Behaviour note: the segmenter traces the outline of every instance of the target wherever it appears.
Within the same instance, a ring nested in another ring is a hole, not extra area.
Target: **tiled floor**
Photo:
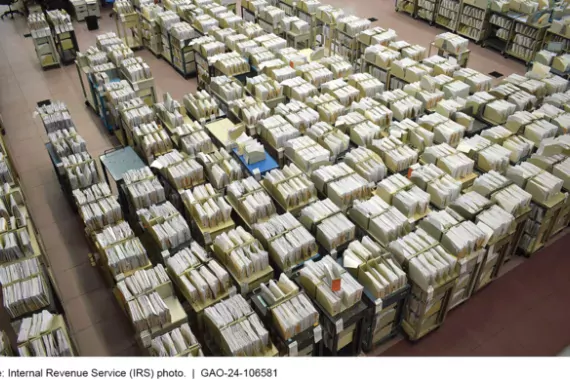
[[[66,202],[57,181],[44,146],[46,135],[40,121],[32,115],[37,101],[56,98],[67,103],[79,132],[87,140],[89,152],[95,157],[117,143],[103,128],[102,124],[86,106],[74,65],[44,72],[39,67],[31,40],[23,37],[27,30],[24,20],[18,17],[0,22],[0,109],[7,132],[7,139],[29,201],[32,214],[44,241],[71,328],[82,355],[138,355],[131,328],[98,273],[88,264],[88,250],[79,221]],[[555,355],[570,341],[570,332],[564,324],[570,316],[569,297],[563,290],[570,277],[570,257],[564,254],[564,240],[497,281],[450,315],[443,328],[415,344],[402,341],[385,352],[392,355],[480,354],[532,354]],[[427,46],[441,30],[394,12],[393,1],[383,0],[373,1],[355,0],[348,11],[362,16],[379,18],[378,25],[395,29],[402,39]],[[166,62],[157,59],[146,50],[137,53],[145,58],[153,71],[159,97],[168,90],[176,100],[197,88],[195,80],[184,81]],[[472,51],[469,66],[486,73],[495,70],[507,75],[514,72],[524,73],[524,66],[472,44]],[[76,23],[75,28],[80,47],[84,49],[94,44],[97,32],[89,32],[85,23]],[[99,25],[101,32],[115,29],[114,22],[105,11]],[[333,5],[346,6],[341,0],[328,0]],[[555,274],[549,273],[555,267]]]

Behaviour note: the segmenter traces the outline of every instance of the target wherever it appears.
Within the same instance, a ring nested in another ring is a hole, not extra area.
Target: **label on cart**
[[[336,329],[336,334],[338,334],[344,330],[343,320],[344,319],[340,318],[336,321],[335,325]]]
[[[383,308],[383,303],[381,298],[377,298],[375,301],[375,314],[378,314]]]
[[[427,291],[428,295],[428,299],[430,299],[434,296],[433,295],[434,290],[432,286],[429,286]]]
[[[295,341],[291,343],[290,343],[288,347],[289,352],[289,356],[297,356],[298,352],[298,346],[296,341]]]
[[[314,342],[317,343],[321,341],[322,337],[322,328],[320,325],[314,328]]]

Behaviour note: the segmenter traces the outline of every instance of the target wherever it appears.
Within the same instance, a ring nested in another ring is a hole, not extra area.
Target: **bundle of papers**
[[[461,68],[453,73],[453,77],[464,82],[470,86],[470,91],[472,94],[478,92],[484,91],[488,91],[492,86],[492,82],[493,78],[483,74],[473,69],[469,68]]]
[[[510,185],[511,181],[507,178],[500,174],[495,171],[489,171],[489,172],[482,174],[477,178],[475,180],[472,186],[473,190],[485,197],[487,197],[493,193]]]
[[[389,132],[390,136],[400,139],[404,142],[408,143],[421,152],[425,150],[425,148],[434,144],[434,133],[425,128],[421,128],[417,123],[409,119],[405,119],[399,122],[394,122],[390,127]],[[423,116],[419,121],[425,120]]]
[[[34,258],[25,259],[11,264],[7,264],[0,267],[0,283],[2,286],[6,286],[17,281],[21,281],[36,275],[40,274],[42,270],[41,265],[37,257],[32,257]]]
[[[200,246],[197,242],[193,241],[189,247],[185,247],[174,255],[167,258],[167,267],[177,276],[179,276],[190,269],[198,267],[203,263],[207,263],[211,261],[209,254],[205,249]],[[229,275],[224,271],[226,280],[222,281],[229,286]]]
[[[111,196],[111,190],[106,182],[101,182],[85,189],[77,189],[72,192],[73,196],[77,205],[82,206],[95,201]]]
[[[255,163],[260,162],[266,159],[266,154],[265,150],[263,146],[258,140],[253,138],[249,136],[244,133],[242,133],[235,141],[238,147],[238,154],[244,157],[247,164],[251,164]]]
[[[271,110],[265,103],[261,101],[248,96],[234,101],[230,103],[230,107],[234,114],[238,116],[240,120],[249,125],[253,125],[262,120],[268,118],[271,114]]]
[[[445,143],[453,147],[457,146],[464,135],[465,131],[465,127],[442,115],[437,113],[422,116],[418,120],[418,124],[428,130],[434,132],[434,143],[439,144]]]
[[[162,250],[173,249],[191,240],[191,236],[190,229],[187,222],[170,202],[165,202],[159,205],[153,205],[146,209],[137,210],[138,217],[145,227],[152,230],[152,234]]]
[[[268,34],[264,34],[254,38],[255,42],[271,51],[276,54],[283,52],[281,51],[287,47],[287,42],[284,38],[279,37],[272,33]]]
[[[186,190],[181,193],[181,197],[184,203],[189,207],[191,212],[199,226],[203,228],[214,228],[220,225],[224,225],[231,221],[231,208],[214,188],[208,182],[207,184],[194,187],[192,190]]]
[[[355,88],[349,85],[342,79],[336,79],[329,82],[325,83],[321,86],[321,92],[332,95],[342,106],[347,107],[354,101],[360,97],[360,92]]]
[[[192,264],[186,261],[193,256],[193,252],[181,252],[184,256],[177,259],[182,261],[169,260],[168,264],[179,276],[185,297],[189,297],[189,302],[197,304],[205,304],[217,299],[225,294],[230,290],[231,282],[229,273],[219,263],[214,260],[210,260],[207,264],[201,265],[197,262]],[[179,252],[175,257],[181,254]],[[181,269],[185,267],[186,265],[186,269]]]
[[[240,164],[223,148],[218,151],[208,154],[202,152],[198,153],[197,158],[200,163],[205,167],[208,179],[216,189],[221,189],[223,188],[233,181],[244,177]]]
[[[459,259],[467,257],[472,253],[480,249],[487,241],[487,229],[479,223],[476,224],[471,221],[457,221],[448,214],[444,213],[435,213],[432,218],[430,214],[422,223],[422,228],[425,227],[432,231],[432,236],[440,241],[445,250]]]
[[[517,215],[523,211],[529,209],[530,204],[532,197],[532,195],[513,184],[505,188],[494,193],[490,198],[497,203],[501,207],[511,215]]]
[[[319,116],[318,112],[309,107],[305,103],[293,99],[288,104],[280,103],[274,110],[274,114],[283,116],[286,120],[289,123],[302,133],[303,133],[312,125],[319,121]]]
[[[135,126],[145,123],[153,123],[155,116],[155,114],[152,108],[145,104],[141,98],[135,98],[128,101],[119,104],[119,110],[125,123],[130,130],[133,130]]]
[[[552,174],[561,179],[565,182],[564,183],[563,185],[564,189],[570,189],[570,159],[565,159],[565,160],[553,166]]]
[[[71,128],[66,128],[57,130],[53,132],[48,133],[48,138],[51,143],[54,150],[56,154],[60,159],[69,155],[84,152],[86,151],[86,143],[84,139],[79,135],[77,133],[74,127],[69,127]]]
[[[12,283],[2,287],[2,296],[4,309],[7,311],[11,318],[17,318],[21,315],[39,310],[48,306],[51,301],[50,289],[46,285],[43,275],[37,275],[21,281]]]
[[[72,190],[89,186],[99,182],[99,176],[96,164],[95,162],[87,152],[82,152],[63,157],[61,159],[61,165],[64,171],[67,176]]]
[[[542,119],[543,115],[538,112],[518,111],[508,117],[506,122],[505,127],[506,128],[515,134],[519,132],[520,128],[521,128],[533,122],[533,121]]]
[[[120,222],[119,224],[107,227],[100,233],[96,235],[96,240],[103,251],[104,249],[108,262],[108,266],[115,277],[119,274],[128,272],[143,267],[149,263],[145,248],[142,245],[139,239],[134,237],[134,234],[126,222]]]
[[[411,167],[412,172],[410,178],[410,180],[420,188],[429,194],[431,202],[438,208],[443,209],[459,196],[463,185],[458,181],[433,164],[421,165]]]
[[[333,203],[329,198],[324,200],[315,202],[307,206],[301,211],[300,220],[306,228],[316,234],[317,241],[330,252],[341,247],[344,244],[355,238],[356,226],[342,213],[338,206]]]
[[[132,82],[138,82],[144,80],[153,78],[150,68],[147,63],[144,62],[141,57],[131,58],[121,60],[121,67],[122,71],[127,78]]]
[[[214,150],[214,145],[208,133],[203,129],[201,125],[196,122],[191,122],[178,127],[175,129],[174,134],[179,140],[179,145],[182,151],[191,157],[195,157],[200,152],[208,153]]]
[[[117,283],[117,287],[127,302],[152,290],[155,290],[159,287],[165,284],[170,284],[170,280],[166,271],[162,264],[159,264],[147,270],[138,270],[133,273],[133,275],[127,277]]]
[[[160,203],[166,200],[164,189],[149,167],[145,167],[141,169],[131,170],[124,174],[123,179],[127,187],[127,191],[136,210],[143,208],[147,208],[154,204]]]
[[[524,162],[516,166],[510,167],[507,171],[506,176],[522,188],[532,195],[534,202],[544,203],[550,200],[560,192],[564,181],[528,162]]]
[[[281,273],[277,282],[272,279],[267,284],[263,283],[260,286],[260,290],[259,295],[267,305],[271,306],[278,305],[283,302],[286,301],[298,293],[299,289],[297,285],[293,281],[289,279],[285,273]]]
[[[97,231],[109,225],[114,224],[123,219],[121,207],[116,198],[109,196],[96,200],[92,202],[81,205],[79,211],[81,217],[85,225],[89,231]],[[74,190],[78,192],[82,190]],[[90,190],[91,188],[86,189]]]
[[[531,141],[536,145],[539,145],[541,141],[547,138],[555,137],[558,131],[558,127],[551,123],[546,120],[536,120],[531,123],[526,125],[524,131],[524,137]]]
[[[204,181],[203,167],[198,163],[196,159],[188,157],[176,150],[172,150],[172,151],[157,158],[151,165],[151,166],[160,170],[173,186],[175,188],[179,190],[191,187]]]
[[[387,127],[391,124],[393,116],[393,112],[389,109],[375,100],[371,98],[365,97],[359,101],[351,103],[351,111],[356,111],[362,114],[369,120],[381,127]]]
[[[8,262],[32,256],[35,254],[28,231],[29,230],[25,227],[20,228],[20,229],[0,235],[0,262]],[[5,221],[7,219],[1,219]]]
[[[319,314],[311,302],[305,294],[301,293],[283,302],[270,310],[272,314],[282,338],[286,340],[294,337],[300,333],[305,331],[313,327],[318,324]],[[283,293],[279,287],[270,282],[269,287],[265,287],[267,293],[272,295],[275,293],[280,297]],[[287,277],[282,274],[282,277]]]
[[[75,127],[70,114],[65,103],[59,101],[55,101],[50,104],[35,108],[41,118],[44,126],[48,133],[61,129],[73,128]]]
[[[428,208],[430,200],[430,195],[418,187],[413,185],[411,181],[399,174],[394,174],[381,181],[378,185],[376,193],[385,201],[395,207],[408,218],[414,218],[415,215],[422,215],[428,212]]]
[[[492,233],[490,239],[491,240],[504,236],[509,233],[514,220],[513,214],[496,205],[492,205],[489,209],[485,210],[476,216],[477,225],[484,231],[491,231]],[[488,228],[486,230],[484,226]],[[487,233],[488,237],[489,233]]]
[[[253,48],[249,50],[249,56],[250,64],[254,66],[259,68],[264,63],[276,59],[276,55],[263,46],[259,46]]]
[[[210,88],[212,92],[228,103],[243,97],[243,87],[237,82],[231,78],[223,76],[212,77],[211,81]]]
[[[215,238],[213,244],[213,249],[219,259],[237,279],[247,279],[259,273],[266,272],[269,268],[269,256],[259,241],[243,229],[244,228],[240,226],[235,229],[222,233]]]
[[[53,315],[45,310],[30,317],[22,319],[18,333],[18,337],[17,341],[19,346],[18,350],[21,356],[41,356],[46,357],[73,356],[73,352],[66,332],[64,327],[54,329],[55,319],[64,317],[57,315]]]
[[[227,186],[227,197],[237,210],[236,210],[244,219],[250,225],[269,218],[277,212],[272,200],[254,177],[248,177],[244,179],[235,181]]]
[[[395,119],[400,121],[409,118],[417,118],[423,110],[423,105],[421,101],[410,96],[402,90],[398,89],[397,90],[384,92],[377,98],[384,104],[389,107],[392,112]]]
[[[368,73],[356,73],[348,76],[348,84],[353,87],[359,90],[361,97],[371,97],[379,93],[383,92],[385,87],[383,83],[378,79]]]
[[[314,109],[318,111],[321,120],[331,123],[334,123],[340,115],[342,115],[345,111],[345,107],[332,95],[328,93],[308,98],[306,100],[307,105]]]
[[[141,147],[143,155],[147,160],[147,162],[152,162],[154,157],[167,152],[172,149],[172,142],[166,131],[154,121],[147,124],[141,124],[138,126],[134,127],[133,132],[135,142]]]
[[[371,183],[369,182],[348,165],[344,161],[338,164],[330,166],[324,166],[314,171],[311,177],[317,188],[341,208],[345,209],[351,205],[354,200],[366,198],[370,196],[372,189]]]
[[[305,101],[309,97],[313,96],[318,95],[318,90],[313,84],[309,83],[304,79],[300,77],[294,77],[294,78],[283,80],[281,83],[284,89],[284,93],[287,98],[291,100]]]
[[[281,86],[278,82],[264,74],[262,74],[251,78],[247,78],[246,88],[253,97],[259,100],[265,101],[274,99],[279,98],[283,96],[283,91]]]
[[[269,143],[269,145],[277,149],[283,148],[286,142],[293,138],[298,137],[301,135],[300,131],[292,125],[281,115],[275,115],[260,121],[258,124],[261,138]]]
[[[355,201],[354,206],[350,213],[352,219],[364,230],[365,230],[379,242],[385,245],[403,235],[409,231],[409,225],[407,217],[402,214],[397,208],[391,206],[378,196],[374,195],[369,199],[365,201]]]
[[[192,347],[199,347],[199,343],[192,331],[187,323],[185,323],[179,327],[171,331],[152,339],[150,349],[152,356],[163,357],[191,356],[190,350]],[[201,348],[198,348],[198,353],[192,356],[203,356]]]
[[[302,224],[289,213],[272,216],[268,221],[255,224],[252,228],[254,236],[261,241],[264,246],[269,252],[271,258],[281,270],[285,271],[302,262],[312,257],[317,251],[317,247],[315,237],[301,225]]]
[[[361,299],[364,288],[330,256],[326,256],[318,262],[308,261],[300,271],[300,279],[301,283],[309,295],[314,299],[330,314],[334,316],[358,303]]]
[[[307,136],[301,136],[288,141],[285,146],[285,152],[286,156],[302,170],[310,174],[315,169],[323,165],[330,163],[330,152]]]
[[[266,187],[285,209],[293,208],[304,205],[315,199],[316,199],[316,190],[314,185],[304,173],[294,164],[285,165],[283,169],[275,169],[266,174],[264,181]]]
[[[365,55],[365,60],[369,62],[386,70],[390,68],[393,61],[397,60],[401,58],[400,52],[380,45],[371,45],[366,48],[364,53]]]
[[[344,57],[333,55],[334,56],[326,57],[322,58],[319,62],[333,73],[333,78],[345,78],[352,74],[354,70],[353,67]]]
[[[211,58],[212,61],[217,69],[221,71],[224,75],[231,76],[241,75],[250,71],[250,68],[248,63],[239,53],[235,52],[231,52],[229,53],[219,54]]]
[[[568,80],[556,75],[552,75],[540,80],[546,84],[546,91],[548,95],[553,94],[559,92],[565,92],[568,88]]]
[[[194,39],[190,43],[194,50],[207,59],[218,54],[224,54],[226,47],[224,43],[216,40],[216,38],[212,36],[205,36]]]
[[[380,156],[371,150],[361,146],[348,152],[344,158],[344,162],[365,179],[369,182],[376,183],[383,179],[387,174],[387,169]]]
[[[237,26],[237,32],[244,35],[249,38],[254,38],[262,35],[266,33],[265,32],[261,26],[259,24],[247,21],[244,22]],[[257,0],[257,2],[261,3],[261,2],[265,3],[265,1],[263,0]]]
[[[216,118],[219,114],[219,107],[217,102],[214,97],[213,97],[205,91],[204,90],[198,91],[194,94],[189,93],[184,96],[183,101],[185,107],[192,116],[197,120],[208,119],[212,119]]]
[[[298,66],[295,67],[298,75],[304,79],[311,84],[318,88],[323,84],[332,80],[333,80],[333,73],[320,63],[316,62],[312,62],[304,65]]]
[[[468,50],[468,45],[469,41],[465,38],[453,33],[449,32],[445,32],[435,36],[435,40],[434,42],[436,46],[450,53],[457,55]]]
[[[161,297],[155,290],[139,296],[127,302],[127,310],[134,328],[138,333],[148,330],[162,327],[170,323],[172,319],[171,312],[167,305]]]
[[[223,349],[226,355],[239,356],[262,356],[272,345],[269,337],[269,333],[251,307],[241,295],[237,295],[218,303],[204,310],[204,317],[208,319],[212,323],[206,325],[214,329],[210,333],[214,335]]]
[[[491,206],[492,204],[489,199],[476,192],[469,192],[462,195],[453,202],[450,206],[450,208],[457,212],[466,219],[473,220],[475,216],[485,209]]]
[[[430,236],[423,229],[419,229],[391,243],[388,247],[400,264],[407,263],[406,273],[411,281],[422,289],[427,290],[431,287],[436,286],[450,277],[455,275],[456,271],[457,258],[449,254],[434,238]]]
[[[312,138],[330,151],[332,157],[338,157],[343,152],[348,151],[350,138],[341,131],[324,122],[318,122],[312,126],[306,131],[306,135]]]
[[[160,119],[169,124],[174,128],[180,126],[184,123],[183,115],[179,112],[180,106],[179,102],[170,98],[170,94],[166,93],[165,96],[165,102],[161,103],[156,103],[155,108]]]
[[[395,137],[390,136],[377,140],[373,140],[370,148],[380,154],[386,165],[392,172],[401,172],[417,162],[418,158],[418,152],[403,143]]]

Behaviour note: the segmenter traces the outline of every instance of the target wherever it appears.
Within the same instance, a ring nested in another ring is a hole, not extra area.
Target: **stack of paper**
[[[469,192],[462,195],[453,202],[449,207],[461,215],[466,219],[473,220],[475,216],[492,205],[491,201],[480,194],[476,192]]]
[[[433,164],[429,164],[421,166],[417,164],[410,168],[412,171],[410,178],[413,183],[430,195],[431,202],[438,208],[443,209],[459,196],[463,185],[458,181]]]
[[[283,117],[280,115],[275,115],[260,121],[258,124],[261,138],[270,143],[268,144],[276,149],[283,148],[286,142],[291,139],[300,136],[300,132]]]
[[[109,196],[111,195],[81,205],[79,211],[81,218],[89,231],[97,231],[107,226],[118,222],[123,219],[121,207],[116,198]],[[87,191],[92,190],[89,187]],[[82,190],[74,190],[80,192]]]
[[[268,118],[271,114],[271,110],[264,102],[260,101],[248,96],[244,98],[238,99],[230,103],[230,108],[238,118],[242,121],[247,125],[253,125],[263,119]]]
[[[477,92],[484,91],[488,91],[492,86],[492,82],[493,78],[483,74],[473,69],[469,68],[462,68],[453,73],[453,77],[464,82],[470,86],[470,91],[472,94]]]
[[[316,190],[314,185],[309,179],[297,166],[291,164],[285,165],[283,169],[275,169],[266,174],[265,179],[265,186],[268,190],[286,210],[304,205],[316,199]]]
[[[274,114],[283,116],[286,120],[298,130],[303,133],[312,125],[319,121],[319,116],[318,112],[309,107],[304,103],[296,100],[292,100],[286,104],[280,103],[274,110]]]
[[[27,313],[33,312],[49,306],[51,301],[51,291],[48,287],[42,275],[38,275],[16,282],[12,283],[6,286],[2,286],[2,296],[4,308],[13,319]]]
[[[283,91],[281,86],[278,82],[264,74],[262,74],[255,77],[247,79],[246,87],[248,91],[251,95],[257,99],[265,101],[283,97]]]
[[[183,101],[185,107],[192,116],[197,120],[208,119],[212,119],[216,118],[219,114],[219,107],[217,101],[209,94],[205,91],[197,91],[195,95],[190,93],[184,96]]]
[[[352,150],[347,153],[344,158],[344,162],[369,182],[375,183],[383,179],[387,174],[387,169],[379,155],[378,155],[371,150],[364,147],[359,147]]]
[[[235,52],[231,52],[229,53],[219,54],[210,58],[216,68],[225,75],[230,76],[235,76],[250,72],[250,68],[248,63],[239,53]]]
[[[315,184],[317,189],[325,194],[331,200],[339,206],[344,209],[350,206],[354,200],[368,198],[371,192],[371,183],[357,173],[349,166],[346,163],[342,162],[331,166],[324,166],[314,171],[311,176],[312,180]]]
[[[224,225],[231,220],[231,208],[210,183],[197,186],[190,190],[186,190],[181,193],[181,197],[183,201],[189,208],[191,213],[200,227],[205,228],[214,228],[220,225]]]
[[[356,73],[348,76],[348,84],[360,91],[360,97],[371,97],[375,95],[384,91],[385,86],[381,81],[370,74],[366,73]]]
[[[134,327],[137,332],[141,332],[148,330],[162,327],[171,323],[172,319],[171,311],[157,291],[151,291],[151,292],[141,295],[127,302],[127,310]]]
[[[243,173],[240,164],[223,148],[218,151],[208,154],[202,152],[198,153],[197,158],[200,163],[205,167],[208,179],[216,189],[221,189],[223,188],[233,181],[243,177]]]
[[[71,189],[73,190],[86,187],[95,184],[99,182],[99,173],[95,162],[87,152],[82,152],[63,157],[62,156],[61,165],[69,181]]]
[[[318,90],[313,84],[309,83],[304,79],[300,77],[295,77],[295,78],[282,81],[281,84],[284,88],[284,93],[287,98],[301,101],[305,101],[308,97],[318,95]]]
[[[418,158],[418,152],[403,143],[395,137],[391,136],[377,140],[373,140],[371,146],[370,146],[372,150],[377,152],[382,158],[388,168],[393,172],[397,173],[406,169],[417,162]]]
[[[155,156],[166,153],[172,149],[172,142],[166,131],[159,125],[152,121],[152,123],[136,125],[132,131],[135,142],[141,149],[144,156],[148,162],[152,162]]]
[[[349,85],[342,79],[336,79],[325,83],[321,87],[321,92],[324,94],[329,94],[333,96],[342,106],[347,107],[361,96],[359,90]]]
[[[34,258],[25,259],[11,264],[7,264],[0,267],[0,283],[2,286],[6,286],[17,281],[21,281],[39,274],[41,273],[42,269],[41,265],[37,257],[32,257]]]
[[[243,88],[240,83],[226,76],[218,76],[212,78],[211,81],[210,88],[212,92],[228,103],[243,97]]]
[[[158,205],[153,205],[146,209],[141,209],[137,211],[138,218],[144,226],[152,231],[152,235],[158,244],[161,250],[174,249],[190,241],[191,237],[190,229],[186,221],[172,204],[168,201]]]
[[[411,181],[399,174],[394,174],[381,181],[378,185],[376,193],[386,202],[394,206],[407,217],[412,219],[416,216],[425,214],[429,210],[428,208],[430,201],[430,195],[418,187],[413,185]]]
[[[399,89],[396,90],[384,92],[377,97],[383,104],[389,107],[392,112],[395,119],[400,121],[409,118],[413,119],[419,116],[423,110],[423,105],[421,101],[410,96],[405,92]]]
[[[190,122],[176,128],[174,134],[179,141],[179,145],[182,151],[191,157],[195,157],[200,152],[208,153],[214,150],[214,146],[210,137],[198,122]]]
[[[325,67],[333,73],[333,78],[346,78],[352,74],[354,70],[352,65],[346,58],[336,55],[332,55],[334,56],[326,57],[322,58],[319,62]]]
[[[21,357],[69,357],[74,356],[72,347],[65,326],[57,327],[55,319],[63,319],[62,315],[53,315],[46,311],[41,312],[30,317],[23,319],[18,334],[18,352]]]
[[[79,135],[77,133],[74,127],[69,127],[71,128],[66,128],[57,130],[53,132],[48,133],[48,138],[51,143],[56,154],[60,158],[73,154],[84,152],[86,151],[86,143],[84,139]]]
[[[305,207],[301,212],[299,219],[307,229],[315,234],[318,242],[330,252],[337,249],[354,238],[356,231],[355,225],[341,212],[340,208],[329,199],[315,202]]]
[[[307,136],[301,136],[288,141],[285,147],[285,153],[287,157],[301,169],[309,174],[315,169],[319,167],[330,163],[330,152]]]
[[[136,211],[141,208],[147,208],[154,204],[160,203],[166,200],[164,189],[149,167],[145,167],[141,169],[131,170],[125,173],[123,177],[130,198]]]
[[[117,288],[127,302],[150,291],[155,290],[161,286],[166,284],[170,284],[170,280],[167,273],[162,264],[159,264],[147,270],[138,270],[133,273],[133,275],[127,277],[117,283]]]
[[[410,225],[407,217],[403,214],[395,207],[391,206],[378,196],[374,195],[369,200],[363,201],[355,201],[354,206],[350,213],[351,218],[364,230],[368,232],[377,241],[385,245],[394,240],[406,234],[410,229]]]
[[[179,190],[185,189],[191,187],[204,181],[203,167],[198,163],[196,159],[188,157],[176,150],[170,152],[155,159],[151,165],[151,166],[160,170],[173,186],[175,188]]]
[[[100,250],[104,250],[110,271],[114,275],[123,274],[137,269],[146,266],[149,262],[145,249],[138,238],[134,237],[134,233],[126,222],[121,222],[115,225],[106,227],[99,233],[94,236]]]
[[[380,138],[381,134],[381,128],[366,119],[363,114],[356,112],[352,112],[338,117],[335,126],[347,134],[350,134],[351,141],[360,146],[368,146],[372,141],[374,139]]]
[[[254,224],[252,228],[254,236],[261,241],[265,248],[268,249],[271,258],[281,270],[285,271],[315,255],[317,251],[317,247],[315,238],[310,232],[306,230],[298,220],[289,213],[279,215],[275,215],[266,222]]]
[[[318,262],[308,261],[300,271],[300,280],[307,293],[323,307],[330,314],[334,316],[358,303],[361,299],[363,291],[363,287],[330,256],[326,256]]]
[[[453,147],[457,146],[464,135],[466,128],[452,120],[438,113],[434,113],[429,115],[425,115],[418,119],[418,124],[428,130],[434,132],[434,143],[438,144],[445,143]]]
[[[535,202],[543,203],[547,202],[555,196],[559,194],[563,184],[563,180],[558,178],[534,165],[526,162],[524,162],[519,165],[510,168],[507,172],[507,177],[509,178],[519,186],[531,194]]]
[[[239,214],[244,218],[246,222],[250,225],[269,218],[276,213],[275,207],[270,197],[256,180],[252,176],[244,179],[235,181],[227,186],[227,197],[234,206]]]
[[[333,80],[333,73],[320,63],[316,62],[312,62],[300,66],[296,66],[297,76],[301,77],[311,84],[318,88],[323,84],[332,80]]]
[[[331,157],[337,157],[342,153],[348,150],[350,140],[348,136],[338,129],[325,122],[318,122],[312,126],[306,131],[306,135],[312,138],[331,152]]]
[[[191,356],[203,356],[202,350],[197,339],[187,323],[185,323],[179,327],[171,331],[152,339],[150,349],[152,356],[162,357]],[[192,347],[197,347],[197,354],[193,355],[190,351]]]

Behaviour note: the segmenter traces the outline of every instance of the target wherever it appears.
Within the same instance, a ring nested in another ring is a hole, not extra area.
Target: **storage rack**
[[[545,33],[545,36],[542,45],[542,49],[547,49],[548,45],[552,42],[560,43],[562,46],[562,52],[566,53],[570,52],[570,36],[569,36],[555,32],[549,28]]]
[[[396,9],[395,7],[396,12],[401,12],[401,11],[406,13],[413,17],[417,16],[416,15],[417,9],[417,0],[396,0]]]
[[[416,16],[421,19],[428,21],[431,26],[435,22],[435,18],[438,5],[440,0],[417,0],[417,5]]]
[[[482,47],[490,47],[504,55],[506,51],[509,40],[510,41],[515,22],[505,14],[491,10],[489,12],[489,21],[487,34],[482,43]]]
[[[440,0],[437,9],[437,13],[435,23],[446,28],[453,32],[457,29],[458,24],[461,5],[461,1],[455,0]]]
[[[56,47],[59,53],[60,58],[60,62],[66,65],[71,63],[75,61],[76,56],[79,49],[74,30],[59,33],[52,29],[52,34],[53,32]]]
[[[458,34],[471,39],[478,43],[482,40],[487,29],[488,15],[489,9],[486,5],[482,7],[475,1],[471,0],[463,0],[460,10],[459,20],[457,28],[457,32]]]
[[[526,248],[522,248],[524,255],[528,257],[535,253],[547,243],[552,234],[555,224],[557,218],[560,214],[565,204],[566,199],[564,193],[560,193],[549,201],[540,203],[533,201],[531,204],[531,216],[527,223],[534,223],[539,225],[537,233],[531,238],[531,242]]]
[[[298,1],[296,6],[297,16],[300,19],[308,23],[310,28],[310,41],[309,48],[313,48],[324,45],[323,27],[323,23],[317,18],[316,13],[310,13],[308,9],[304,8],[302,2]]]
[[[172,36],[169,30],[168,34],[168,45],[170,48],[170,60],[168,60],[172,67],[186,79],[195,74],[196,72],[196,67],[194,56],[194,51],[191,42],[194,38],[184,40],[180,40]],[[189,55],[192,59],[187,59]]]
[[[144,14],[140,14],[140,29],[142,42],[143,46],[153,53],[157,57],[159,57],[162,51],[161,37],[160,26],[155,20],[148,19]]]
[[[142,35],[141,30],[141,24],[138,12],[134,12],[132,13],[119,13],[116,18],[117,36],[123,40],[126,46],[133,50],[135,50],[143,47]]]
[[[550,26],[550,24],[542,25],[542,26],[533,24],[528,20],[529,16],[525,16],[521,17],[513,18],[514,22],[514,27],[511,31],[510,39],[507,48],[506,53],[511,56],[522,60],[528,63],[533,61],[536,54],[539,50],[547,30]],[[521,38],[531,38],[532,42],[526,45],[521,42]],[[517,47],[521,49],[526,49],[526,53],[522,54],[513,50]]]

